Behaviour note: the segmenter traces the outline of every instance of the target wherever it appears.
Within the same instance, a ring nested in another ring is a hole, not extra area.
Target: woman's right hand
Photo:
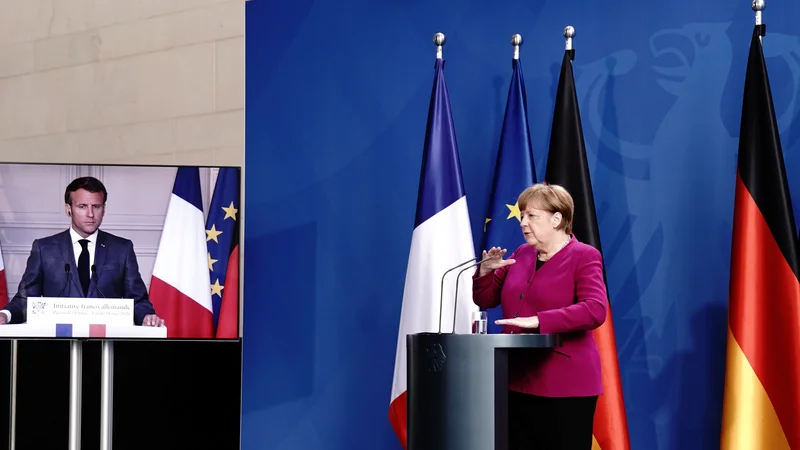
[[[487,252],[485,249],[482,253],[482,260],[486,260],[480,265],[479,275],[482,276],[502,267],[516,263],[514,259],[502,260],[503,257],[508,251],[499,247],[493,247]]]

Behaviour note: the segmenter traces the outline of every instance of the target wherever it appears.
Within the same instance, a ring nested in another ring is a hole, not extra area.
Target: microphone
[[[71,275],[71,268],[69,264],[65,262],[64,266],[64,270],[66,275],[66,281],[63,287],[56,297],[60,297],[61,295],[69,284]]]
[[[96,270],[96,266],[93,264],[91,267],[91,273],[92,271],[91,279],[95,281],[95,287],[97,291],[103,298],[107,298],[104,294],[99,288],[99,284],[95,278]]]
[[[487,257],[480,261],[476,263],[470,265],[466,267],[459,272],[457,276],[456,285],[454,295],[454,306],[453,329],[452,333],[455,333],[456,320],[457,316],[458,288],[458,285],[460,280],[460,276],[464,273],[463,272],[481,264],[487,261],[492,258]]]
[[[443,291],[444,279],[447,274],[452,271],[466,264],[475,260],[475,257],[461,263],[456,266],[449,269],[445,271],[441,279],[440,292],[440,306],[439,325],[439,329],[438,333],[441,334],[441,321],[442,317],[443,297]]]

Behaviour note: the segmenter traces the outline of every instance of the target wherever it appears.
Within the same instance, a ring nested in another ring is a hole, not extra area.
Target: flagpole
[[[445,36],[442,32],[438,32],[433,36],[433,41],[436,46],[436,59],[439,60],[443,59],[443,46],[446,40]],[[442,277],[440,289],[440,299],[439,303],[440,307],[438,325],[439,323],[438,330],[439,334],[441,334],[443,307],[443,297],[444,277],[449,271],[454,270],[464,264],[466,264],[466,262],[454,268],[448,270]]]
[[[512,37],[513,54],[513,58],[514,60],[518,60],[520,55],[520,48],[524,41],[523,40],[522,36],[519,34],[514,34]]]
[[[443,33],[440,32],[435,34],[433,40],[436,46],[436,59],[443,59],[443,46],[446,40]]]
[[[753,0],[751,6],[755,14],[755,25],[761,28],[760,32],[759,41],[762,41],[762,38],[765,34],[765,28],[762,22],[762,12],[765,8],[765,0]]]
[[[570,52],[570,60],[574,60],[573,39],[575,35],[575,28],[570,25],[565,27],[563,31],[563,35],[565,38],[565,51]]]

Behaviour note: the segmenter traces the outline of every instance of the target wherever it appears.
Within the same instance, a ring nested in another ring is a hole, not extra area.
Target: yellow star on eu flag
[[[218,239],[217,238],[221,233],[222,235],[222,231],[217,231],[215,227],[215,224],[212,224],[212,226],[210,230],[205,230],[205,231],[207,235],[207,242],[213,239],[215,242],[219,243]]]
[[[509,215],[508,215],[507,219],[509,219],[512,217],[516,217],[517,220],[521,222],[521,212],[518,205],[518,202],[513,205],[510,205],[506,204],[510,211]]]
[[[223,288],[224,290],[224,286],[219,284],[219,279],[217,279],[214,284],[210,284],[212,298],[214,294],[218,295],[221,299],[222,293]]]
[[[484,227],[483,231],[486,232],[488,223],[493,219],[489,218],[486,218],[485,221]]]
[[[210,255],[210,252],[208,252],[208,266],[210,271],[213,271],[213,264],[219,260],[216,259],[212,259]]]
[[[238,211],[238,209],[234,208],[234,204],[235,203],[231,202],[229,207],[225,208],[226,207],[221,208],[225,211],[226,214],[223,220],[229,218],[233,218],[231,219],[236,220],[236,214]]]

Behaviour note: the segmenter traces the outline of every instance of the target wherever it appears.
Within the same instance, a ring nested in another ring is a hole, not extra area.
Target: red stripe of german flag
[[[774,450],[800,448],[800,312],[800,264],[795,224],[769,82],[760,39],[763,27],[756,26],[753,33],[746,74],[739,147],[738,173],[736,180],[729,308],[729,325],[721,443],[721,449]]]

